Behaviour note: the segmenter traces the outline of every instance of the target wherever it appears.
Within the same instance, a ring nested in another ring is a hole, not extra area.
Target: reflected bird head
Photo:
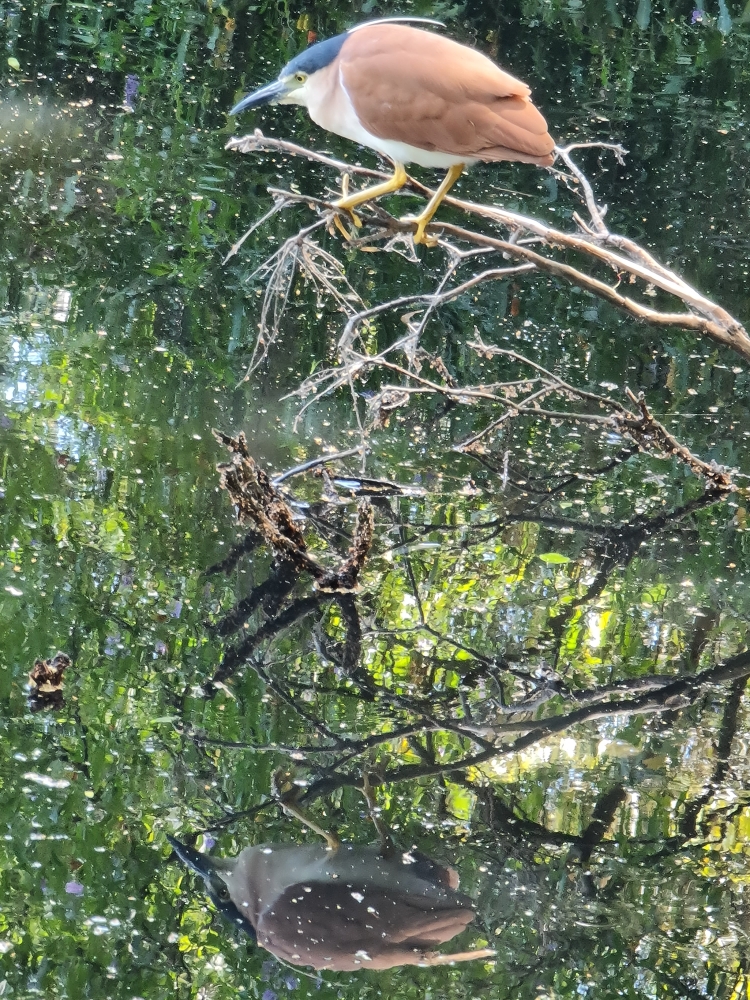
[[[253,941],[257,940],[256,932],[252,923],[233,901],[231,892],[232,876],[236,866],[237,858],[213,858],[199,852],[167,834],[167,839],[178,858],[188,869],[201,877],[205,884],[206,891],[213,904],[223,917],[250,936]]]

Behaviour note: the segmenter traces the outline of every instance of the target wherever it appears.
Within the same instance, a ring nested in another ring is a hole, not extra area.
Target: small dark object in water
[[[125,111],[133,112],[135,108],[135,102],[138,94],[140,82],[139,78],[137,74],[130,74],[126,76],[123,103],[123,107]]]
[[[29,696],[29,707],[32,712],[53,708],[58,709],[62,706],[64,701],[62,688],[64,671],[73,663],[66,653],[58,652],[53,658],[46,660],[37,659],[29,675],[31,690]]]

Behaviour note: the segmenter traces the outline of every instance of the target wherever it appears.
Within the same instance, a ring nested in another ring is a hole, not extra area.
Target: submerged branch
[[[681,677],[670,682],[657,691],[648,692],[638,698],[617,700],[601,707],[589,706],[558,716],[525,724],[526,732],[511,742],[483,747],[479,752],[471,752],[461,758],[448,761],[425,761],[414,764],[398,764],[380,773],[381,781],[392,783],[448,774],[482,766],[502,756],[511,755],[538,743],[551,735],[558,734],[578,724],[616,715],[640,715],[670,711],[689,705],[697,700],[707,686],[734,681],[747,675],[750,664],[750,652],[744,652],[693,677]],[[357,774],[339,772],[332,766],[326,774],[310,784],[300,802],[309,803],[342,787],[357,785]]]
[[[357,581],[372,542],[373,517],[369,502],[360,503],[353,542],[348,554],[336,569],[327,569],[309,554],[306,541],[292,509],[271,480],[249,454],[245,435],[241,433],[235,438],[215,430],[213,436],[230,450],[230,461],[219,465],[220,487],[226,490],[237,509],[240,523],[250,523],[272,551],[276,559],[312,576],[319,592],[350,592],[357,589]]]

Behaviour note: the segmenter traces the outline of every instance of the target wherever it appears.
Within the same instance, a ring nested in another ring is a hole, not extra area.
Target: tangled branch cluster
[[[573,150],[595,146],[610,150],[621,163],[625,150],[614,144],[574,144],[556,151],[566,171],[553,171],[580,201],[587,214],[573,213],[578,232],[566,232],[505,208],[447,197],[446,204],[505,231],[504,238],[464,226],[435,221],[430,227],[446,263],[432,293],[405,295],[368,306],[348,279],[345,263],[318,242],[318,234],[326,229],[335,234],[334,219],[342,229],[340,214],[333,202],[287,190],[270,188],[274,205],[231,250],[231,257],[256,228],[287,208],[304,204],[318,214],[317,220],[293,233],[254,273],[265,285],[259,329],[247,376],[259,366],[280,335],[281,323],[298,272],[347,317],[337,343],[337,364],[317,369],[291,394],[301,399],[298,422],[309,407],[345,386],[349,388],[360,427],[363,450],[369,430],[386,425],[394,411],[407,406],[415,396],[442,396],[450,406],[486,407],[490,417],[484,428],[455,445],[458,451],[482,452],[500,428],[519,416],[601,425],[630,438],[641,449],[679,458],[714,487],[734,489],[727,472],[690,454],[649,411],[644,401],[625,390],[635,412],[614,398],[583,390],[549,371],[527,354],[483,342],[478,332],[467,346],[482,358],[501,357],[518,368],[518,378],[486,384],[460,385],[441,358],[426,351],[421,343],[428,324],[442,306],[477,288],[521,275],[549,274],[586,290],[637,319],[659,326],[687,329],[732,349],[746,360],[750,360],[750,338],[740,322],[633,241],[610,231],[605,224],[606,207],[598,204],[590,182],[572,158]],[[412,223],[392,217],[379,204],[370,204],[363,215],[364,227],[351,234],[350,247],[401,253],[417,262],[411,237]],[[312,160],[340,173],[346,186],[350,174],[367,180],[384,176],[381,172],[353,166],[287,141],[265,137],[258,130],[252,135],[230,141],[227,147],[246,154],[271,150]],[[381,349],[372,350],[367,334],[375,320],[388,314],[398,315],[406,330]],[[641,288],[646,298],[661,293],[665,308],[656,308],[619,290],[624,283]],[[367,413],[360,415],[361,387],[371,373],[378,373],[379,385],[365,403]],[[606,282],[592,272],[603,265],[614,273],[615,281]],[[431,191],[410,177],[410,190],[429,196]],[[464,279],[458,274],[464,266],[483,268]],[[580,267],[567,262],[572,253],[582,258]],[[484,266],[499,255],[502,265]],[[683,311],[670,306],[677,299]]]

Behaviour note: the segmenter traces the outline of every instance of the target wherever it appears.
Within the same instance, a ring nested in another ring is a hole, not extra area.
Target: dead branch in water
[[[443,306],[492,283],[542,273],[564,279],[638,319],[661,327],[687,329],[716,341],[750,360],[750,339],[739,321],[630,239],[610,232],[605,223],[606,208],[597,202],[592,185],[570,155],[575,149],[587,147],[608,148],[621,163],[624,150],[618,145],[593,143],[557,148],[558,161],[566,170],[553,172],[580,201],[588,217],[573,213],[579,230],[568,233],[529,217],[499,207],[447,197],[445,203],[506,231],[500,236],[437,220],[428,227],[446,261],[434,289],[367,305],[348,279],[343,262],[316,242],[316,234],[324,227],[335,234],[334,221],[342,232],[342,214],[332,201],[271,187],[276,205],[264,218],[303,203],[320,217],[291,236],[253,273],[266,283],[257,339],[247,374],[255,370],[278,337],[293,282],[298,273],[313,285],[318,296],[327,296],[345,317],[338,340],[336,364],[316,370],[291,395],[302,399],[297,422],[311,405],[347,386],[357,407],[368,376],[378,375],[377,391],[367,401],[366,423],[372,428],[386,426],[395,410],[407,406],[414,396],[442,396],[448,405],[481,406],[491,411],[488,424],[456,446],[459,451],[482,454],[493,435],[512,419],[523,417],[598,425],[630,438],[641,450],[678,459],[715,488],[735,489],[728,472],[695,456],[655,419],[643,400],[623,391],[638,406],[635,412],[613,398],[592,393],[562,380],[522,353],[484,344],[478,335],[467,345],[484,358],[500,357],[521,369],[517,378],[479,385],[459,384],[440,357],[427,354],[421,341],[429,321]],[[391,217],[378,203],[362,207],[362,227],[354,231],[346,247],[400,253],[418,263],[412,241],[413,221]],[[310,159],[341,173],[371,179],[385,174],[351,165],[289,142],[264,136],[258,130],[251,136],[230,140],[226,147],[245,153],[272,150]],[[372,347],[374,324],[388,314],[399,316],[406,330],[379,349]],[[659,290],[666,305],[658,307],[619,290],[624,283],[652,298]],[[411,177],[407,187],[429,197],[432,192]],[[479,262],[481,269],[464,278],[458,272]],[[613,281],[601,277],[601,264],[615,273]],[[669,309],[669,299],[681,303],[682,311]],[[574,253],[581,263],[570,263]],[[383,382],[384,373],[394,380]]]
[[[214,429],[216,439],[227,447],[231,456],[230,461],[217,466],[220,476],[220,487],[226,490],[237,509],[239,523],[249,523],[270,548],[277,562],[290,564],[296,571],[307,573],[313,577],[318,590],[327,593],[349,593],[358,589],[358,579],[372,542],[374,521],[371,508],[367,500],[360,503],[352,544],[346,557],[336,569],[329,570],[309,554],[306,541],[293,510],[268,476],[249,454],[246,438],[242,432],[235,438]]]
[[[499,252],[532,271],[543,271],[577,285],[635,317],[660,326],[674,326],[703,334],[750,360],[750,338],[740,321],[688,284],[683,278],[626,237],[610,232],[604,222],[606,207],[598,205],[591,184],[571,157],[572,150],[583,148],[609,148],[621,162],[625,150],[615,144],[579,143],[555,150],[570,174],[554,172],[581,200],[590,218],[573,215],[580,231],[569,233],[524,215],[493,205],[471,202],[448,195],[445,204],[499,225],[508,232],[507,240],[439,221],[431,223],[430,232],[451,258],[457,249],[445,238],[451,236],[475,248]],[[266,137],[258,129],[253,135],[230,139],[226,148],[245,153],[272,150],[310,159],[348,175],[379,179],[388,175],[339,161],[288,141]],[[413,232],[414,222],[395,219],[377,205],[364,206],[363,220],[372,230],[354,237],[350,245],[371,250],[373,243],[386,241],[385,250],[406,246],[414,257],[408,237]],[[272,190],[277,202],[273,209],[280,212],[295,204],[305,204],[317,212],[329,228],[335,217],[350,219],[331,202],[295,192]],[[682,303],[685,312],[662,311],[617,291],[622,282],[645,282],[647,293],[656,288]],[[290,253],[300,254],[304,245],[313,259],[323,252],[306,230],[301,230],[263,266],[282,259],[286,268]],[[558,258],[569,250],[581,255],[591,264],[602,263],[614,270],[618,280],[611,284]],[[313,260],[304,267],[309,279],[323,287],[331,276]],[[278,332],[278,325],[263,317],[258,341],[266,347]],[[410,177],[407,188],[429,197],[434,192]],[[499,278],[497,269],[490,269],[473,279],[473,285]],[[426,309],[434,296],[414,296]],[[441,289],[445,301],[462,292]],[[543,246],[544,254],[529,248],[530,242]],[[279,289],[274,281],[274,295],[278,297]],[[257,364],[257,349],[252,364]],[[280,301],[285,303],[283,288]]]

